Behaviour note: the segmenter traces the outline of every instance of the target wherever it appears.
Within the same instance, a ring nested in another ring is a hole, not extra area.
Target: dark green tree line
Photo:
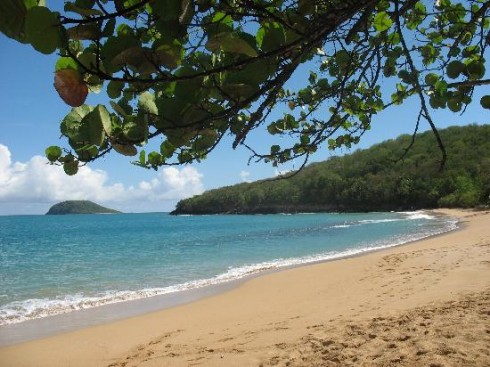
[[[282,180],[268,180],[242,184],[209,191],[201,195],[180,201],[176,208],[175,214],[246,213],[314,212],[323,211],[366,211],[409,210],[425,208],[450,207],[471,207],[490,204],[490,125],[471,125],[464,127],[452,127],[440,131],[441,138],[450,146],[446,168],[442,171],[438,170],[439,163],[434,136],[429,131],[419,135],[407,154],[404,149],[411,143],[412,136],[406,135],[342,157],[334,157],[324,162],[311,164],[292,177]]]

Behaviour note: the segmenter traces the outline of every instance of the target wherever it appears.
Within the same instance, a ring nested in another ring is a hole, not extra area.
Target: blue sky
[[[47,56],[37,52],[29,45],[22,45],[0,34],[0,69],[2,73],[0,80],[0,215],[13,214],[42,214],[55,202],[68,199],[88,199],[128,212],[159,211],[171,211],[178,199],[200,193],[204,190],[237,183],[247,180],[255,180],[274,176],[278,171],[269,164],[253,163],[247,165],[249,153],[245,148],[231,149],[231,139],[226,140],[202,163],[184,167],[162,169],[157,172],[136,167],[130,164],[131,159],[114,154],[91,164],[74,177],[66,177],[60,167],[48,166],[44,157],[44,149],[50,145],[66,145],[59,138],[59,122],[70,109],[58,96],[53,86],[54,65],[57,58],[55,54]],[[418,106],[412,101],[406,105],[386,111],[376,117],[371,130],[355,149],[368,147],[375,143],[413,131],[418,110]],[[473,106],[462,116],[448,112],[438,112],[434,115],[437,125],[441,128],[451,125],[463,125],[471,123],[489,123],[476,98]],[[254,133],[248,143],[265,151],[273,143],[265,132]],[[344,150],[331,153],[324,146],[313,157],[312,161],[323,161],[333,154],[338,155],[349,152]],[[106,102],[103,92],[99,95],[90,94],[86,103],[94,104]],[[280,167],[281,170],[288,170],[301,163],[293,162]],[[427,125],[421,125],[421,131],[429,129]],[[295,80],[300,80],[303,75],[298,75]]]

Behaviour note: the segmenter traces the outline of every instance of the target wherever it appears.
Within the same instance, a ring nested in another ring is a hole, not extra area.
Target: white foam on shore
[[[457,220],[447,220],[442,228],[435,230],[418,233],[413,236],[396,237],[382,242],[367,244],[363,247],[352,248],[339,252],[332,251],[314,255],[297,258],[275,259],[275,260],[229,268],[226,272],[207,279],[201,279],[161,288],[151,288],[132,291],[108,291],[90,296],[80,294],[68,295],[62,298],[52,299],[33,299],[12,302],[0,308],[0,326],[35,319],[111,304],[190,290],[237,280],[266,271],[338,259],[353,256],[396,246],[453,230],[457,228]],[[408,218],[366,221],[358,221],[357,225],[364,224],[397,221],[402,220],[433,219],[435,218],[422,212],[402,212]],[[349,228],[351,224],[340,224],[332,227],[337,228]]]

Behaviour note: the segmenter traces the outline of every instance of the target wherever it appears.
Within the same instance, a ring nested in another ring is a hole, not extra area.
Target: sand
[[[464,224],[460,230],[407,245],[352,258],[291,269],[255,278],[230,291],[185,305],[136,317],[0,349],[0,366],[269,366],[490,366],[490,211],[439,210],[443,214],[459,217]]]

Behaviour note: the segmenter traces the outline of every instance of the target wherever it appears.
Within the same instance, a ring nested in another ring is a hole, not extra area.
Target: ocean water
[[[401,244],[457,228],[456,221],[422,212],[399,213],[323,214],[267,215],[171,216],[164,213],[106,215],[27,216],[0,216],[0,326],[110,304],[177,292],[224,283],[269,270],[338,258]]]

